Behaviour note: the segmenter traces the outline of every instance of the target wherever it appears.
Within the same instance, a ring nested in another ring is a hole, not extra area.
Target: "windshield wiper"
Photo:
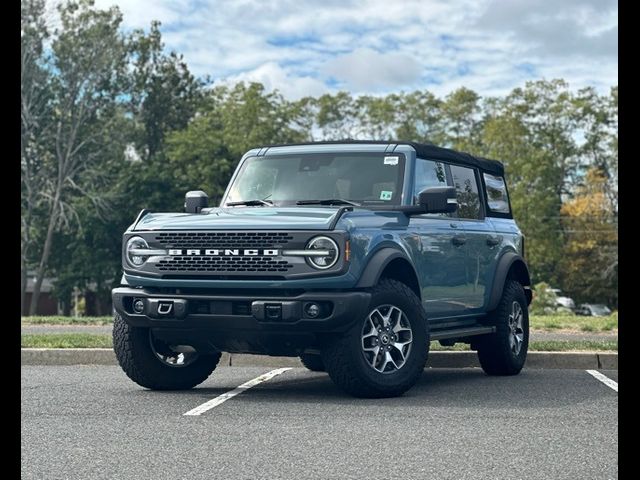
[[[273,202],[271,200],[261,199],[252,199],[250,200],[239,201],[233,202],[228,202],[224,205],[226,206],[273,206]]]
[[[321,200],[301,200],[296,202],[297,205],[336,205],[343,204],[355,206],[361,206],[361,204],[349,200],[341,199],[323,199]]]

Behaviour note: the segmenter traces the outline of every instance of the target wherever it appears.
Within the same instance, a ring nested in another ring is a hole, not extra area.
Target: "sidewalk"
[[[525,368],[542,369],[607,369],[616,370],[618,366],[618,353],[605,352],[601,353],[591,352],[529,352]],[[91,348],[77,349],[48,349],[22,348],[21,353],[21,365],[118,365],[112,349],[95,349]],[[223,353],[219,365],[236,366],[295,367],[303,366],[297,357],[274,357],[259,355],[231,354]],[[476,353],[469,351],[435,351],[430,353],[426,368],[462,368],[479,367]]]

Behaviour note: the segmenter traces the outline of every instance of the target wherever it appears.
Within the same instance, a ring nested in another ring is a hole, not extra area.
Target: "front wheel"
[[[125,322],[120,315],[116,314],[114,318],[113,339],[114,350],[119,364],[128,377],[141,386],[155,390],[184,390],[192,388],[207,379],[216,367],[221,356],[220,352],[212,354],[201,354],[185,346],[172,346],[155,339],[149,328],[132,327]]]
[[[496,329],[495,333],[488,335],[480,340],[477,345],[478,356],[481,367],[488,375],[514,375],[519,373],[522,369],[526,360],[529,338],[529,325],[528,308],[524,290],[521,283],[509,279],[505,285],[502,298],[498,306],[491,316]]]
[[[371,290],[372,296],[367,315],[363,318],[359,318],[343,336],[336,338],[322,349],[322,359],[331,379],[342,389],[353,396],[367,398],[378,398],[399,396],[411,388],[421,376],[426,362],[429,348],[429,336],[426,316],[420,300],[407,285],[392,279],[382,279],[378,285]]]

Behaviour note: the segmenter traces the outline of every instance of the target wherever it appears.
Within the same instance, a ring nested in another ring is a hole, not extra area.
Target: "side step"
[[[496,331],[495,326],[479,326],[475,327],[469,327],[432,331],[430,335],[430,340],[440,340],[454,338],[460,338],[478,335],[493,333]]]

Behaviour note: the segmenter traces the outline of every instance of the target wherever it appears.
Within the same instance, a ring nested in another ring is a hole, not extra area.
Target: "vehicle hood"
[[[280,230],[328,230],[339,210],[337,207],[232,207],[230,208],[211,208],[200,214],[177,213],[148,213],[134,226],[133,231],[158,230]]]

